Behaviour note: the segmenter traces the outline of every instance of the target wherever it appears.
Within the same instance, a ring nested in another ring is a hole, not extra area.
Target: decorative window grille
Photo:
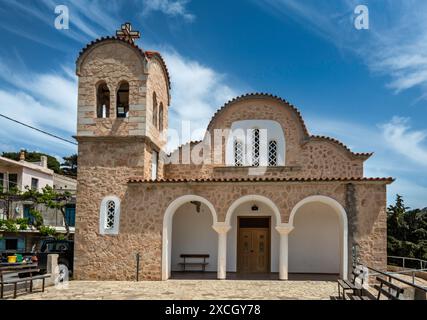
[[[269,142],[268,149],[268,165],[271,166],[277,166],[277,141],[273,140]]]
[[[116,209],[116,205],[114,201],[113,200],[109,200],[106,205],[107,205],[106,218],[106,226],[105,224],[106,229],[110,229],[109,230],[114,228],[115,217]]]
[[[241,141],[237,140],[235,140],[234,145],[234,156],[235,166],[243,166],[244,162],[244,155],[243,144]]]
[[[102,234],[114,235],[119,233],[120,211],[120,199],[115,196],[108,196],[103,199],[101,203],[99,232]]]
[[[260,160],[260,133],[259,129],[253,129],[252,134],[252,166],[259,166]]]

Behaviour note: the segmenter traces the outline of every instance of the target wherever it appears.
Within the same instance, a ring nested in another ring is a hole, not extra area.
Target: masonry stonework
[[[110,37],[91,42],[81,53],[77,63],[77,74],[79,78],[78,119],[77,139],[79,143],[79,155],[74,277],[83,280],[134,280],[136,273],[135,254],[140,253],[140,278],[144,280],[162,280],[162,258],[165,212],[172,202],[182,196],[193,195],[201,197],[213,204],[219,224],[224,223],[228,209],[238,199],[247,195],[263,196],[272,201],[279,210],[282,225],[288,224],[293,208],[304,199],[319,195],[332,199],[345,209],[349,226],[348,253],[357,244],[359,261],[379,269],[386,269],[386,185],[392,182],[392,178],[364,178],[363,164],[372,154],[353,152],[340,142],[331,138],[310,135],[298,110],[293,106],[280,98],[266,94],[249,94],[234,99],[223,106],[212,118],[203,141],[186,143],[166,157],[164,151],[170,101],[170,81],[166,66],[159,53],[142,50],[132,42]],[[225,162],[225,143],[219,150],[219,160],[214,156],[215,146],[208,144],[209,138],[213,141],[215,130],[230,129],[235,120],[275,120],[281,126],[286,142],[284,165],[257,168],[229,166]],[[121,205],[118,234],[100,234],[101,201],[108,196],[119,197]],[[96,88],[100,81],[105,81],[110,91],[110,118],[96,118]],[[129,115],[125,118],[115,118],[116,90],[123,79],[129,83]],[[163,133],[159,127],[159,116],[155,124],[153,98],[154,92],[159,106],[163,105]],[[154,152],[159,152],[157,165],[153,166]],[[151,179],[155,166],[157,170],[156,180]],[[202,163],[194,163],[193,158],[202,158]]]

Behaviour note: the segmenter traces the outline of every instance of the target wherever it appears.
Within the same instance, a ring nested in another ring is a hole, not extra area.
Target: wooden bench
[[[209,254],[181,254],[180,257],[183,258],[183,262],[179,263],[179,264],[183,266],[183,271],[188,271],[190,270],[186,270],[186,266],[201,266],[202,270],[191,270],[194,271],[205,271],[208,264],[209,263],[205,260],[209,258]],[[187,262],[186,259],[203,259],[203,263],[202,261],[197,261]]]
[[[28,265],[21,264],[23,265],[5,266],[0,268],[0,299],[4,299],[4,290],[6,286],[13,285],[13,298],[16,298],[17,294],[18,284],[25,283],[25,289],[27,292],[27,283],[29,282],[30,286],[28,291],[33,292],[33,280],[42,280],[42,292],[44,292],[45,284],[45,279],[51,276],[48,274],[41,275],[39,274],[40,270],[37,266],[37,264],[26,264]],[[11,275],[14,274],[15,276],[5,279],[4,275]]]
[[[380,300],[381,295],[383,295],[389,300],[399,300],[399,296],[404,293],[404,289],[399,287],[396,285],[380,277],[376,277],[376,280],[381,284],[379,285],[374,285],[374,287],[378,292],[377,299],[375,300]]]
[[[383,295],[389,300],[399,300],[399,296],[404,293],[404,289],[399,287],[396,285],[380,277],[376,277],[376,281],[377,281],[381,284],[379,285],[374,285],[374,287],[378,292],[377,296],[376,297],[371,294],[369,294],[369,296],[364,295],[356,296],[355,295],[351,296],[352,300],[380,300],[382,294]]]
[[[353,291],[353,296],[360,296],[362,295],[363,283],[364,279],[362,277],[361,279],[361,283],[359,284],[356,283],[356,279],[364,272],[361,269],[358,273],[355,268],[352,272],[352,278],[351,280],[347,280],[339,279],[338,282],[338,298],[341,299],[340,288],[342,288],[342,297],[345,301],[346,297],[346,291],[350,291],[349,290]]]

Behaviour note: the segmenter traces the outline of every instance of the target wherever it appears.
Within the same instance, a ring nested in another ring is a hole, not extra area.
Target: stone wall
[[[147,82],[147,136],[151,138],[159,147],[163,147],[166,143],[168,123],[168,111],[169,91],[167,81],[160,61],[153,57],[149,60],[148,69],[149,74]],[[157,123],[153,124],[153,96],[154,92],[156,93],[157,107]],[[163,133],[159,132],[160,110],[160,105],[163,104]]]
[[[77,132],[78,136],[107,136],[112,135],[116,136],[139,135],[145,134],[146,104],[146,85],[147,75],[144,70],[144,58],[139,51],[128,44],[111,40],[94,45],[91,49],[82,56],[78,72],[79,77],[78,100],[78,123]],[[96,94],[97,86],[104,80],[110,90],[110,117],[105,119],[97,118],[96,111]],[[122,81],[127,81],[129,85],[129,117],[125,118],[116,118],[116,101],[117,97],[116,93]]]
[[[171,163],[165,166],[165,178],[176,179],[225,178],[241,178],[246,177],[253,172],[253,168],[225,167],[225,142],[219,154],[221,158],[214,158],[214,138],[216,129],[228,129],[234,121],[249,119],[263,119],[274,120],[280,123],[284,132],[286,144],[286,166],[266,168],[260,168],[259,175],[267,177],[296,178],[354,178],[363,177],[363,163],[369,156],[362,154],[355,154],[335,140],[326,138],[309,136],[304,124],[295,110],[283,102],[268,97],[256,98],[251,97],[232,103],[215,115],[210,124],[207,133],[210,137],[211,145],[205,142],[210,140],[205,137],[204,142],[193,142],[181,146],[171,154],[170,159]],[[195,164],[193,159],[204,158],[208,160],[200,164]],[[227,140],[226,134],[223,141]]]
[[[202,196],[213,204],[218,216],[218,221],[224,221],[228,209],[234,201],[245,195],[251,194],[262,195],[272,200],[280,210],[282,223],[287,223],[293,207],[301,200],[312,195],[323,195],[333,198],[345,208],[346,202],[346,184],[339,182],[314,182],[310,183],[290,182],[266,182],[237,183],[229,182],[207,183],[132,183],[122,188],[119,195],[122,200],[119,235],[99,235],[99,208],[102,197],[110,192],[103,192],[111,181],[111,172],[102,168],[92,168],[81,182],[83,186],[96,185],[96,187],[79,189],[82,193],[78,207],[76,242],[76,279],[96,279],[133,280],[135,275],[135,252],[141,252],[141,279],[161,279],[161,255],[163,216],[169,204],[180,196],[191,194]],[[385,189],[384,182],[355,183],[357,194],[357,220],[356,231],[361,257],[373,267],[385,269],[386,250],[385,233]],[[117,183],[122,183],[124,176],[132,172],[121,170]]]

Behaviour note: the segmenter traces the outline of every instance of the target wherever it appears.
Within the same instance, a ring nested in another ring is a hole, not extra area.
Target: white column
[[[288,235],[293,229],[293,227],[287,224],[280,224],[282,225],[276,226],[276,230],[278,231],[280,235],[279,258],[279,279],[282,280],[287,280],[288,278]]]
[[[227,244],[227,233],[231,228],[229,225],[223,222],[220,222],[213,225],[213,229],[218,233],[218,253],[217,278],[220,279],[226,279],[226,266]]]

